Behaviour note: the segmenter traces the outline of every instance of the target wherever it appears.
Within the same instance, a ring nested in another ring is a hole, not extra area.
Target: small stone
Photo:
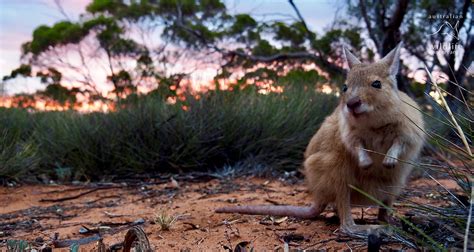
[[[237,203],[237,199],[235,198],[230,198],[226,200],[228,203]]]
[[[138,219],[133,222],[133,225],[138,225],[146,223],[144,222],[146,221],[142,218]]]

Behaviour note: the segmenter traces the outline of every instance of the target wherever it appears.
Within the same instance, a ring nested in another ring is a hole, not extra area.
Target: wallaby
[[[395,199],[400,193],[413,167],[413,163],[419,155],[424,142],[424,124],[421,112],[415,101],[397,88],[396,75],[398,73],[401,44],[399,45],[378,62],[370,64],[361,63],[350,51],[344,48],[344,52],[349,68],[346,84],[343,86],[339,104],[333,113],[327,117],[317,132],[312,138],[304,154],[304,172],[308,189],[314,201],[311,207],[297,206],[235,206],[219,208],[216,213],[234,213],[312,218],[318,216],[330,203],[335,206],[341,223],[340,230],[346,233],[366,233],[382,226],[376,225],[356,225],[351,214],[351,206],[377,205],[373,201],[350,187],[358,188],[390,207]],[[378,217],[379,221],[388,221],[387,209],[380,206]]]

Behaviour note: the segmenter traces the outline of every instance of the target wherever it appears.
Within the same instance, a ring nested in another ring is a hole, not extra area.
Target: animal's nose
[[[361,105],[361,101],[359,97],[353,97],[355,98],[351,98],[347,103],[347,107],[352,110],[360,106]]]

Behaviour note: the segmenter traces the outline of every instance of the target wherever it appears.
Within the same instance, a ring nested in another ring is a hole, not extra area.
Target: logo
[[[432,41],[432,49],[436,52],[441,50],[449,54],[454,54],[460,45],[459,40],[460,40],[459,31],[460,20],[464,17],[461,15],[447,14],[449,15],[429,15],[428,18],[434,20],[435,26],[434,32],[429,35],[435,37]]]
[[[435,32],[430,35],[432,36],[436,36],[434,35],[440,34],[446,36],[450,40],[454,39],[459,40],[459,32],[458,28],[459,24],[459,21],[456,22],[454,26],[454,28],[448,21],[444,21],[444,22]]]

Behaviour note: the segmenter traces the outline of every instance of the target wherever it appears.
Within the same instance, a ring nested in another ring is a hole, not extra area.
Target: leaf
[[[275,219],[272,219],[274,224],[277,224],[278,225],[286,221],[288,218],[287,216],[279,218]]]

